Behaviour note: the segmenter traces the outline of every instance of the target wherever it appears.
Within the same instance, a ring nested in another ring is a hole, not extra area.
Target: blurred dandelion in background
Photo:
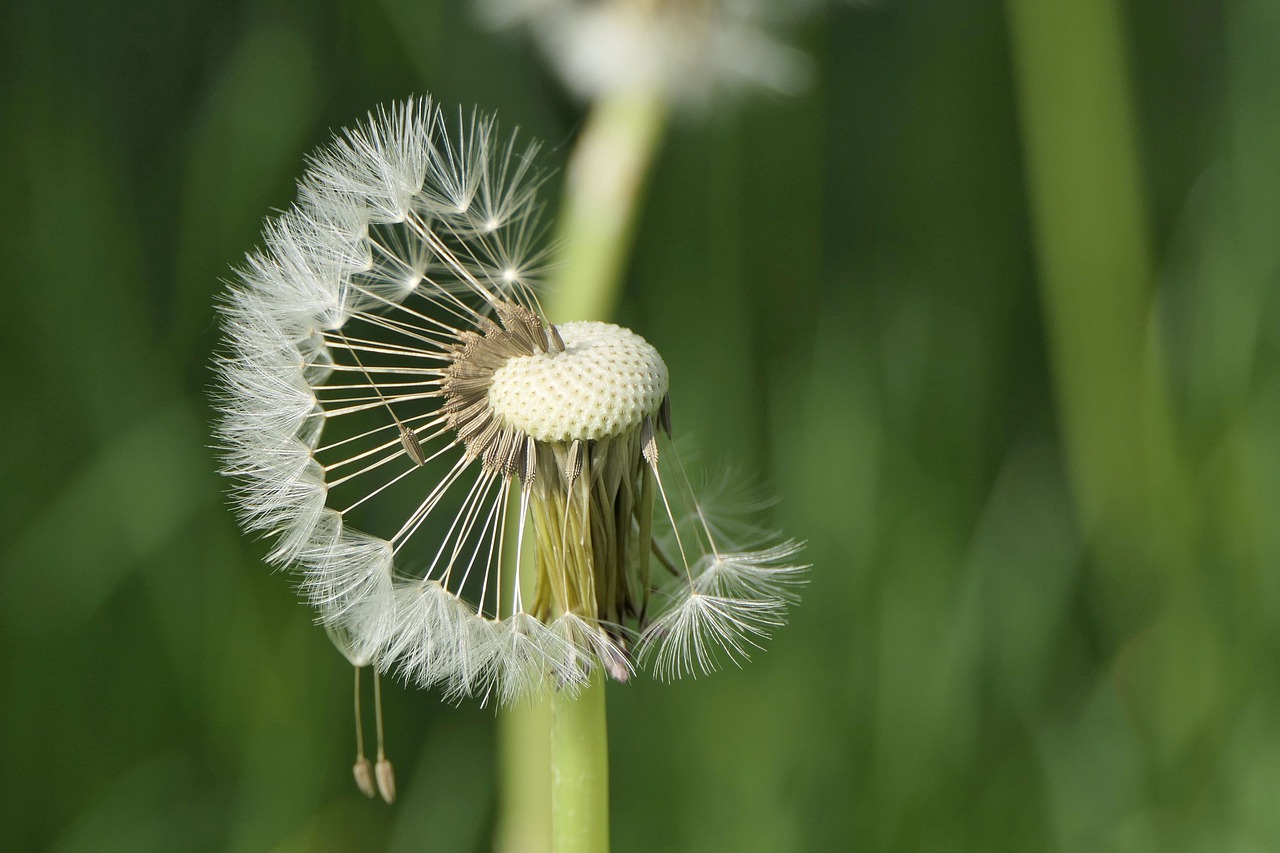
[[[765,0],[695,0],[686,3],[663,0],[479,0],[483,16],[495,27],[526,29],[569,89],[586,100],[617,91],[663,91],[671,99],[702,110],[711,106],[714,98],[726,92],[760,89],[794,95],[806,85],[812,73],[807,55],[773,35],[777,25],[797,18],[814,3],[772,2]]]

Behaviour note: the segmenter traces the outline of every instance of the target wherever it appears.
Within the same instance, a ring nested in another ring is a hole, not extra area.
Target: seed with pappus
[[[541,310],[536,283],[541,262],[535,146],[522,147],[482,115],[448,121],[428,99],[416,99],[381,110],[310,157],[293,206],[266,224],[262,247],[248,256],[222,309],[227,340],[219,365],[220,439],[243,525],[271,537],[270,562],[297,571],[301,588],[352,664],[393,671],[454,696],[512,703],[546,689],[577,690],[597,668],[622,681],[647,661],[663,679],[712,670],[724,661],[744,659],[780,623],[802,573],[798,543],[743,530],[699,501],[670,440],[672,424],[668,369],[654,346],[628,329],[602,322],[550,323]]]

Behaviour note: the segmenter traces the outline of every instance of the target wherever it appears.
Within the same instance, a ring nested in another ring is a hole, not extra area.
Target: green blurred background
[[[656,164],[618,317],[660,348],[672,370],[677,425],[712,463],[728,458],[779,495],[773,520],[810,543],[811,581],[789,627],[749,667],[667,686],[645,678],[609,688],[615,850],[1280,851],[1280,9],[1275,0],[1160,0],[1044,2],[886,0],[873,6],[836,6],[793,31],[816,73],[801,98],[756,97],[675,121]],[[213,302],[270,211],[288,205],[304,153],[378,103],[428,91],[446,105],[479,105],[547,143],[542,163],[562,168],[584,116],[525,40],[484,31],[470,7],[425,1],[18,2],[0,11],[3,351],[11,385],[0,412],[0,791],[0,849],[74,851],[489,850],[495,816],[494,711],[393,685],[386,693],[388,742],[402,797],[393,808],[362,799],[351,782],[350,671],[290,589],[234,527],[209,447],[210,358],[218,337]]]

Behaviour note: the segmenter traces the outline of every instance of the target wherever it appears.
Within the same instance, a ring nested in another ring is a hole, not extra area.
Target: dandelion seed
[[[356,758],[352,768],[354,780],[358,789],[369,799],[377,795],[382,786],[380,773],[390,771],[379,771],[368,759],[365,753],[362,711],[361,682],[361,672],[369,663],[354,651],[351,638],[344,629],[334,626],[325,626],[328,636],[335,646],[353,666],[354,678],[354,718],[356,741]],[[377,752],[379,765],[385,761],[380,685],[376,669],[374,674],[375,694],[375,714],[377,734]]]
[[[380,680],[375,670],[374,679],[374,685],[377,743],[377,757],[374,766],[374,774],[377,791],[385,803],[390,804],[394,802],[396,794],[395,778],[393,766],[385,755]]]
[[[541,263],[533,149],[501,138],[493,121],[477,114],[450,123],[429,100],[421,98],[381,110],[311,157],[295,205],[265,226],[264,247],[249,255],[223,308],[227,340],[220,366],[220,438],[243,525],[273,538],[269,561],[299,571],[303,591],[356,669],[365,665],[395,672],[453,698],[472,696],[508,705],[550,689],[575,691],[598,669],[620,681],[632,677],[640,649],[663,678],[715,669],[720,659],[743,660],[783,618],[801,573],[798,543],[740,543],[702,510],[671,442],[671,408],[668,369],[654,346],[632,331],[602,322],[548,323],[540,308],[533,274]],[[381,747],[380,685],[374,674],[380,745],[371,773],[360,741],[354,773],[362,790],[394,799],[394,775]],[[650,572],[653,560],[670,569],[660,593]]]
[[[373,764],[363,755],[359,755],[353,767],[353,774],[357,787],[366,797],[372,798],[378,794],[375,785]]]

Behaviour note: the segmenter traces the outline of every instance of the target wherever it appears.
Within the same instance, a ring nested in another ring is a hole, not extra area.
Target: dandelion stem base
[[[602,673],[597,672],[590,683],[576,698],[557,692],[552,701],[551,743],[552,763],[552,833],[554,853],[603,853],[609,849],[608,768],[605,679]]]

